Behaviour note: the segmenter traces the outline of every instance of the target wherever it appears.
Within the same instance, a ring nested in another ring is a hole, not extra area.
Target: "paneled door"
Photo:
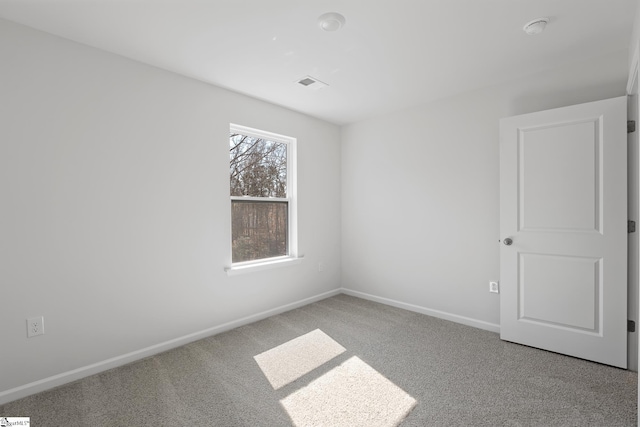
[[[627,366],[627,194],[626,96],[562,108],[506,118],[500,121],[500,276],[501,280],[500,309],[501,339],[623,368]]]

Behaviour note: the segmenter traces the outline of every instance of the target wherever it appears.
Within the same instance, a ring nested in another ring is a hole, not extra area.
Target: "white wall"
[[[0,226],[0,403],[56,383],[45,379],[62,374],[62,381],[74,378],[66,373],[165,342],[329,292],[340,288],[340,128],[307,116],[5,21],[0,19],[0,183],[1,193]],[[298,265],[228,278],[223,269],[230,261],[230,212],[228,166],[228,129],[231,122],[298,138],[299,250],[307,258]],[[27,340],[25,318],[43,314],[46,334]],[[325,263],[324,272],[318,273],[318,261]]]
[[[633,27],[630,41],[628,49],[628,61],[631,66],[634,59],[634,56],[640,44],[640,0],[636,0],[636,8]]]
[[[502,85],[486,88],[344,127],[342,133],[342,286],[347,289],[404,304],[410,304],[426,312],[432,311],[496,331],[499,323],[499,295],[488,293],[488,281],[499,279],[499,119],[503,117],[624,95],[627,78],[627,49],[584,62],[533,75]]]

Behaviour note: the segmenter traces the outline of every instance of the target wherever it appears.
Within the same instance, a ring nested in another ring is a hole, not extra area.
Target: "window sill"
[[[253,263],[238,265],[230,267],[226,267],[225,270],[228,276],[232,276],[249,273],[282,267],[294,265],[301,263],[304,257],[284,257],[282,258],[272,259]]]

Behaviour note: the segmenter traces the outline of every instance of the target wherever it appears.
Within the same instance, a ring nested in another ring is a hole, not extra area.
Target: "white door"
[[[507,118],[500,120],[500,217],[501,339],[624,368],[627,366],[627,224],[626,97],[611,99]]]

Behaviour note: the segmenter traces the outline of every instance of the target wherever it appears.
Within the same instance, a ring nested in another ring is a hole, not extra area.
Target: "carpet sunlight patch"
[[[296,427],[308,426],[357,427],[388,427],[397,426],[416,405],[416,400],[360,359],[354,356],[343,363],[280,401]]]
[[[278,389],[292,382],[327,362],[345,351],[343,347],[319,329],[315,330],[253,357],[274,389]]]

